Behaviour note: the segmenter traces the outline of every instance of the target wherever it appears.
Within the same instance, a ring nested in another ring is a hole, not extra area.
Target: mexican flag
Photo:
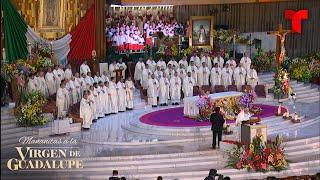
[[[94,5],[91,6],[85,15],[74,29],[63,37],[57,40],[53,41],[48,41],[42,38],[36,33],[33,30],[25,21],[21,16],[10,0],[1,0],[2,3],[4,32],[5,38],[6,62],[9,63],[14,63],[18,59],[27,59],[30,50],[30,46],[36,41],[43,41],[52,45],[52,49],[54,53],[55,58],[60,62],[66,61],[70,62],[75,61],[76,64],[81,64],[83,60],[91,59],[92,50],[95,50],[95,45],[96,41],[95,36],[95,9]]]

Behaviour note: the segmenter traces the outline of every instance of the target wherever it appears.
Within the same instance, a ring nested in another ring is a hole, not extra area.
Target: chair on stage
[[[193,96],[198,96],[200,92],[199,87],[200,86],[193,86]]]
[[[228,91],[237,91],[237,86],[235,85],[228,85],[228,89],[227,87]]]
[[[249,92],[253,91],[253,87],[252,89],[251,85],[242,85],[241,91],[244,92]]]
[[[266,98],[267,94],[267,91],[265,85],[256,85],[255,87],[255,91],[258,97],[262,97]]]
[[[225,90],[224,86],[222,85],[215,85],[215,93],[224,92]]]
[[[208,91],[210,92],[210,95],[213,91],[210,85],[203,85],[202,87],[201,85],[201,89],[205,92],[209,92]]]

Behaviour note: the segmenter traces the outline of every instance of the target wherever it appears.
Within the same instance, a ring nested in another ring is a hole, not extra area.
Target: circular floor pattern
[[[177,107],[175,108],[170,108],[162,110],[156,111],[143,115],[140,119],[141,122],[146,124],[158,126],[177,127],[190,127],[205,126],[209,126],[212,124],[209,122],[198,122],[193,119],[185,117],[184,118],[183,111],[183,107]],[[262,118],[271,117],[269,116],[274,116],[277,111],[277,106],[268,105],[262,104],[255,104],[258,106],[262,108],[262,114],[258,116]],[[236,121],[227,121],[227,123],[233,123]],[[281,111],[285,111],[284,107]]]

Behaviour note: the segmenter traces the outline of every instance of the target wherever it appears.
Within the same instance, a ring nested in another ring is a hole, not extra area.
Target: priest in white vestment
[[[169,96],[169,92],[170,84],[169,79],[168,79],[166,74],[164,73],[162,77],[160,78],[159,83],[159,102],[160,106],[167,106],[168,104]]]
[[[110,77],[116,77],[116,72],[114,71],[118,69],[118,67],[116,61],[113,61],[109,66]]]
[[[32,91],[36,91],[38,89],[38,85],[36,79],[35,80],[35,75],[33,74],[32,73],[29,77],[28,81],[27,88],[29,92]]]
[[[104,99],[103,112],[106,114],[104,115],[109,115],[111,112],[111,107],[109,93],[109,81],[105,81],[104,84],[103,88],[102,88],[104,95]]]
[[[178,72],[175,72],[174,76],[170,79],[170,91],[171,101],[172,105],[178,105],[180,103],[181,99],[181,88],[182,82],[181,84],[181,79],[178,75]]]
[[[59,66],[55,66],[55,70],[54,68],[53,72],[56,82],[56,83],[57,90],[59,86],[60,88],[61,81],[65,78],[63,77],[64,73],[64,71],[62,75],[62,71],[60,69],[59,71]]]
[[[173,68],[171,64],[168,64],[167,69],[165,69],[164,73],[165,73],[168,79],[169,79],[174,76],[174,74],[175,70]]]
[[[231,58],[225,63],[228,63],[230,67],[234,70],[237,66],[236,61],[232,58]]]
[[[221,85],[221,74],[222,76],[221,68],[218,67],[220,66],[216,63],[215,65],[216,66],[211,69],[210,78],[211,85],[212,89],[214,89],[216,85]]]
[[[226,88],[230,85],[234,84],[232,83],[233,77],[232,79],[233,72],[231,68],[230,69],[229,64],[226,64],[224,68],[222,70],[222,80],[223,84],[225,87]]]
[[[166,63],[165,62],[161,57],[157,63],[157,66],[161,67],[159,68],[162,69],[166,69]]]
[[[102,82],[110,81],[109,80],[108,72],[107,71],[103,71],[103,74],[101,76]]]
[[[205,55],[201,57],[201,65],[204,61],[209,69],[210,71],[212,68],[212,62],[210,57],[208,53],[205,53]]]
[[[221,57],[220,53],[218,56],[214,58],[213,63],[216,64],[217,63],[221,69],[222,68],[224,67],[224,59]]]
[[[190,63],[192,60],[194,62],[196,67],[199,68],[201,66],[201,62],[199,57],[194,53],[190,59]]]
[[[85,86],[83,89],[82,87],[82,83],[81,79],[79,75],[79,73],[75,73],[74,78],[75,78],[74,81],[74,85],[76,90],[77,96],[77,102],[80,102],[82,98],[80,97],[83,97],[83,91],[85,90]]]
[[[73,73],[72,74],[71,66],[72,65],[68,64],[64,72],[64,78],[69,79],[70,80]]]
[[[49,96],[50,96],[56,93],[57,89],[56,84],[57,86],[55,79],[55,77],[52,71],[52,68],[50,67],[49,66],[48,71],[45,76],[46,83],[48,88]]]
[[[148,87],[147,91],[148,97],[148,104],[152,105],[152,107],[157,107],[158,102],[157,104],[158,93],[159,83],[157,79],[156,79],[154,74],[152,74],[150,79],[148,81]]]
[[[209,81],[210,71],[208,67],[207,67],[205,62],[203,62],[201,67],[198,70],[198,80],[197,82],[199,87],[203,86],[204,85],[209,85]]]
[[[193,96],[193,88],[196,84],[193,77],[192,78],[192,74],[189,70],[187,77],[184,79],[183,84],[183,89],[184,97],[189,97]]]
[[[126,94],[127,108],[130,110],[132,110],[134,106],[133,102],[134,98],[133,94],[135,87],[133,82],[130,76],[129,76],[126,81],[125,84],[126,90]]]
[[[140,81],[142,77],[142,72],[144,68],[145,70],[145,65],[142,60],[142,58],[139,58],[139,61],[136,63],[135,67],[134,76],[134,80],[136,81]],[[141,81],[140,83],[142,84]]]
[[[156,76],[154,77],[159,81],[162,76],[163,76],[163,72],[160,66],[157,66],[156,71],[155,71],[152,73]]]
[[[72,104],[76,104],[77,103],[79,98],[78,95],[78,90],[76,86],[77,85],[78,85],[76,81],[74,76],[72,76],[68,83],[71,90]]]
[[[176,59],[170,58],[172,59],[168,62],[168,66],[170,63],[171,65],[176,67],[177,69],[179,66],[179,65],[177,61],[174,60]],[[176,70],[176,69],[175,68],[175,70]]]
[[[96,99],[93,93],[94,91],[94,87],[92,84],[89,88],[88,93],[89,94],[88,97],[90,101],[90,106],[92,113],[92,120],[94,121],[98,119],[97,107],[96,100]]]
[[[258,76],[256,71],[253,67],[253,66],[252,64],[249,70],[247,70],[247,78],[246,76],[247,83],[249,86],[250,84],[253,89],[255,88],[255,87],[258,83]]]
[[[250,56],[249,58],[247,52],[246,54],[245,52],[244,57],[241,58],[240,63],[242,63],[244,67],[247,71],[249,70],[251,65],[251,61]]]
[[[111,77],[111,81],[109,83],[109,96],[111,107],[111,113],[118,113],[119,109],[118,108],[118,91],[115,78],[113,77]]]
[[[147,89],[148,87],[148,82],[151,77],[152,72],[149,68],[148,64],[146,64],[145,68],[144,68],[142,73],[141,84],[143,88],[143,89]]]
[[[187,69],[188,65],[187,57],[185,56],[179,61],[179,65],[182,64],[183,64],[185,69]]]
[[[43,71],[39,71],[39,77],[37,78],[38,82],[38,88],[43,95],[47,97],[49,96],[49,93],[46,80],[45,81],[44,73]]]
[[[116,66],[117,66],[117,69],[121,69],[122,71],[122,78],[125,78],[126,76],[125,72],[127,68],[126,64],[122,61],[122,58],[120,58],[119,61]]]
[[[80,74],[84,74],[82,73],[87,74],[88,72],[92,72],[91,71],[88,65],[87,66],[87,61],[85,61],[81,64],[80,69]]]
[[[65,92],[65,86],[66,86],[64,82],[65,81],[62,81],[59,88],[58,89],[56,95],[56,104],[58,112],[57,113],[57,117],[59,118],[63,118],[64,114],[64,113],[66,110],[65,108],[66,98],[68,98]]]
[[[190,66],[188,66],[187,71],[187,72],[191,72],[191,76],[193,77],[195,85],[196,83],[197,85],[197,81],[198,69],[195,64],[194,61],[190,61]]]
[[[146,62],[146,65],[147,63],[151,71],[155,71],[156,69],[157,64],[150,56]]]
[[[95,83],[104,82],[103,78],[101,77],[99,72],[97,71],[94,77],[94,81]]]
[[[117,85],[118,93],[118,109],[121,113],[122,112],[126,111],[127,103],[126,96],[127,98],[126,93],[126,87],[124,81],[124,79],[120,79],[122,80],[118,81]]]
[[[238,67],[235,68],[233,78],[234,76],[235,85],[236,85],[238,90],[240,91],[243,84],[244,85],[245,85],[246,75],[246,71],[244,67],[243,67],[241,63],[240,63]]]
[[[82,126],[82,128],[89,129],[92,123],[92,118],[93,120],[92,116],[93,116],[92,110],[90,104],[91,103],[88,97],[88,93],[86,90],[85,92],[82,99],[81,98],[80,107],[80,119],[81,117],[83,121]]]

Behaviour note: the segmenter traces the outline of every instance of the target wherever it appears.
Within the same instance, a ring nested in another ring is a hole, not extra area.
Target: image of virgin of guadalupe
[[[200,28],[198,33],[199,35],[199,44],[205,44],[206,38],[206,31],[203,26],[204,25],[200,25]]]

